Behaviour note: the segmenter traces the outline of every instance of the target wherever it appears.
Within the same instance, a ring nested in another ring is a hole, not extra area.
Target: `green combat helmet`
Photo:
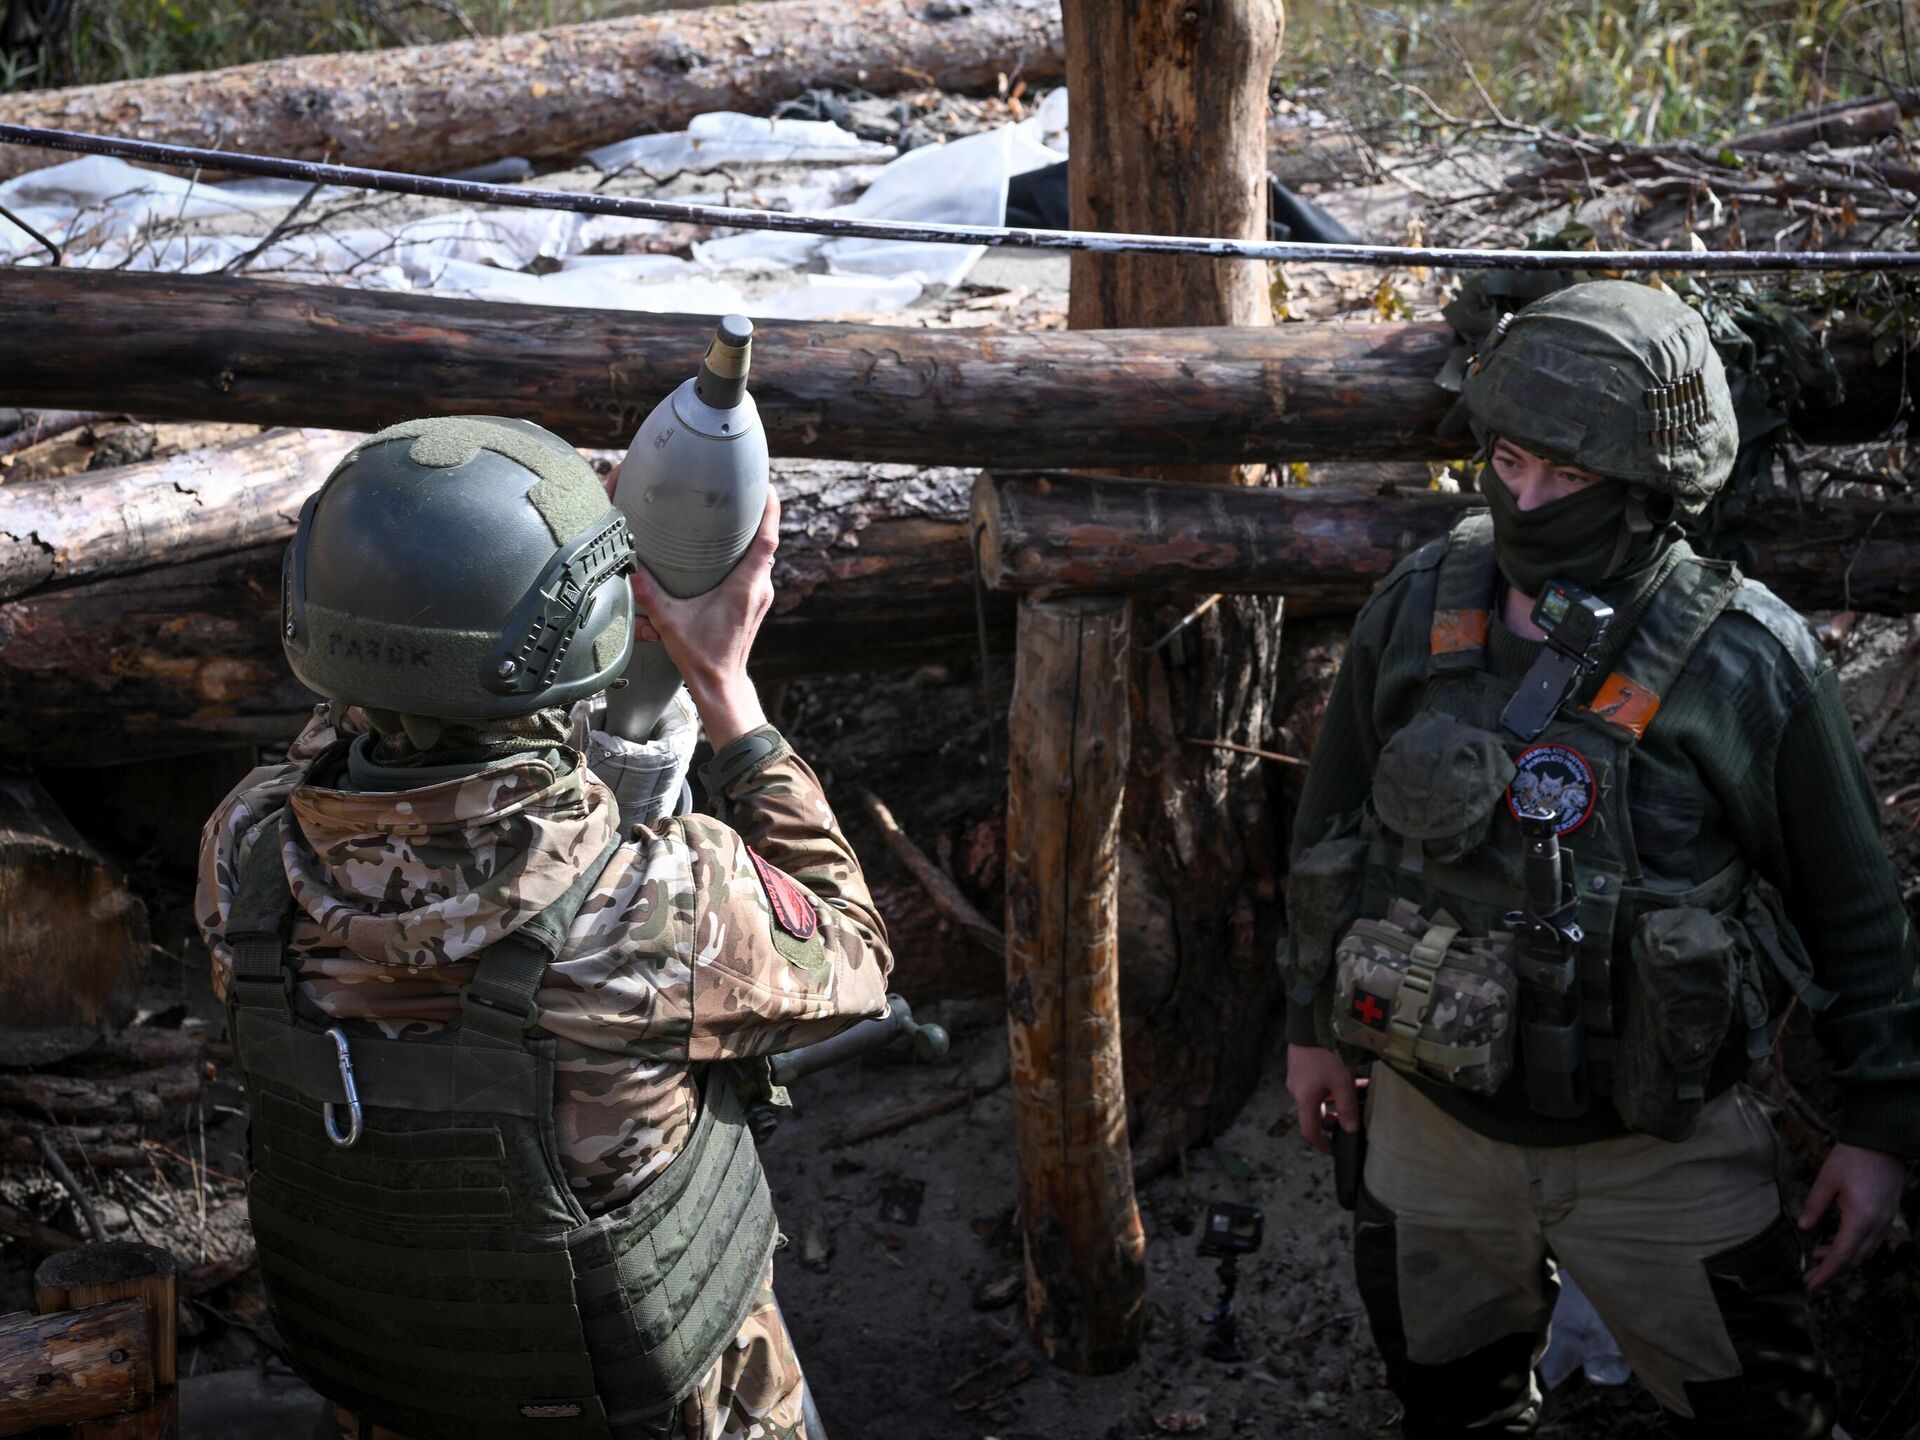
[[[380,431],[349,452],[303,509],[283,566],[282,617],[285,651],[298,680],[329,699],[374,709],[449,720],[496,720],[572,703],[608,687],[626,664],[632,644],[631,545],[625,519],[610,503],[595,472],[570,446],[538,425],[497,416],[414,420]]]
[[[1696,515],[1727,478],[1739,437],[1723,366],[1700,316],[1672,293],[1637,282],[1606,280],[1578,284],[1542,297],[1503,320],[1482,344],[1468,367],[1461,391],[1476,438],[1483,447],[1502,437],[1544,457],[1672,498],[1673,519]]]

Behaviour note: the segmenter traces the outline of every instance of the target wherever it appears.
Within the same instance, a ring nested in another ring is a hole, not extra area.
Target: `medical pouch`
[[[1397,901],[1383,919],[1356,921],[1337,946],[1331,1027],[1345,1050],[1380,1057],[1399,1070],[1490,1097],[1512,1072],[1517,1012],[1513,936],[1503,931],[1484,938],[1462,939],[1457,925],[1444,910],[1427,919],[1410,900]]]

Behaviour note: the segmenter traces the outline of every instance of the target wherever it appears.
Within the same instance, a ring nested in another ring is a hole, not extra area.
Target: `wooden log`
[[[153,1379],[157,1388],[171,1388],[177,1381],[176,1327],[179,1265],[174,1254],[158,1246],[128,1241],[94,1243],[43,1261],[35,1271],[35,1304],[41,1315],[119,1301],[136,1300],[144,1307],[150,1344]]]
[[[71,584],[288,539],[305,498],[320,485],[357,437],[330,430],[274,431],[234,443],[99,472],[9,485],[0,497],[0,602],[49,586]]]
[[[894,854],[915,877],[942,919],[958,928],[981,947],[999,956],[1005,954],[1006,940],[1004,932],[985,917],[961,891],[954,879],[936,865],[903,829],[886,804],[864,786],[857,791],[862,806]]]
[[[1028,1315],[1036,1340],[1053,1359],[1079,1374],[1113,1373],[1136,1359],[1146,1323],[1144,1237],[1135,1197],[1122,1072],[1118,885],[1120,820],[1129,745],[1128,602],[1117,597],[1022,602],[1015,684],[1010,709],[1006,881],[1007,1004],[1020,1215],[1026,1258]]]
[[[37,1254],[46,1255],[60,1253],[77,1247],[82,1244],[81,1240],[36,1220],[11,1206],[0,1204],[0,1236],[20,1241]]]
[[[0,1436],[19,1435],[42,1427],[70,1424],[145,1407],[153,1402],[155,1386],[146,1307],[140,1300],[128,1299],[50,1314],[9,1316],[0,1320]]]
[[[31,750],[49,764],[97,764],[175,754],[239,740],[267,743],[289,739],[315,700],[286,670],[277,623],[281,544],[24,597],[0,608],[0,750]],[[966,543],[966,507],[972,472],[811,463],[777,468],[784,504],[776,605],[757,642],[754,671],[758,678],[915,664],[976,649],[975,588]],[[992,596],[987,613],[996,631],[1011,630],[1012,601]]]
[[[47,1114],[59,1119],[101,1119],[129,1115],[140,1121],[159,1121],[168,1109],[196,1101],[204,1090],[205,1074],[201,1068],[186,1064],[99,1080],[35,1071],[0,1071],[0,1102],[33,1114]]]
[[[44,1127],[44,1136],[63,1157],[85,1169],[132,1168],[149,1166],[149,1153],[140,1143],[139,1126],[128,1124],[107,1125],[61,1125]],[[44,1160],[36,1125],[0,1113],[0,1160],[21,1164],[41,1164]]]
[[[0,121],[443,175],[509,155],[569,161],[588,148],[646,131],[675,129],[705,111],[756,109],[819,85],[853,86],[879,93],[926,86],[975,91],[993,88],[1004,74],[1040,80],[1059,76],[1062,65],[1059,15],[1051,0],[974,0],[967,5],[900,5],[894,0],[773,0],[748,7],[632,17],[448,44],[363,53],[297,56],[205,72],[0,96]],[[0,178],[72,158],[62,153],[0,146]]]
[[[281,548],[271,546],[0,603],[0,750],[32,750],[49,764],[85,765],[154,759],[241,741],[282,743],[296,733],[314,700],[286,672],[276,620]],[[1472,500],[1420,492],[1382,496],[1323,489],[1227,493],[1125,480],[996,475],[980,489],[981,569],[992,585],[985,604],[989,645],[1002,654],[1013,638],[1014,591],[1240,590],[1289,594],[1289,616],[1351,614],[1402,554],[1443,533]],[[978,646],[967,501],[971,472],[815,465],[782,468],[783,546],[776,567],[777,602],[757,645],[752,670],[762,680],[891,668],[973,656]],[[1752,510],[1720,538],[1745,569],[1804,610],[1854,606],[1879,614],[1920,612],[1920,514],[1852,505]]]
[[[1280,864],[1266,776],[1247,755],[1186,743],[1194,735],[1262,748],[1270,736],[1280,634],[1280,607],[1270,600],[1236,596],[1214,607],[1171,645],[1124,658],[1132,683],[1133,747],[1127,783],[1121,891],[1126,900],[1126,1082],[1140,1167],[1151,1174],[1226,1124],[1259,1079],[1264,1051],[1261,1021],[1280,995],[1272,955]],[[1258,238],[1265,235],[1268,87],[1281,51],[1285,17],[1279,0],[1063,0],[1076,143],[1070,157],[1071,221],[1081,229]],[[1275,336],[1267,267],[1243,262],[1075,252],[1069,313],[1072,328],[1221,326],[1249,336]],[[1193,608],[1196,595],[1142,597],[1134,623],[1144,634],[1162,635]],[[1258,484],[1267,467],[1224,464],[1172,470],[1167,478],[1190,482]],[[1155,329],[1141,332],[1149,353],[1166,343]],[[1292,458],[1284,451],[1260,456],[1214,455],[1217,460]],[[1348,402],[1345,447],[1351,452],[1355,406]],[[1282,392],[1274,401],[1290,411],[1296,396]]]
[[[1311,614],[1352,611],[1400,558],[1446,531],[1479,501],[1473,496],[1415,492],[1383,496],[1308,490],[1188,488],[1132,479],[1046,474],[983,474],[975,486],[972,506],[982,579],[993,589],[1032,594],[1099,593],[1172,588],[1288,595],[1290,613]],[[1718,550],[1800,609],[1856,608],[1891,615],[1920,609],[1920,509],[1849,502],[1817,507],[1750,507],[1715,537]]]
[[[769,321],[757,331],[753,388],[775,455],[941,464],[1005,465],[1012,445],[1022,466],[1100,467],[1282,461],[1432,459],[1459,455],[1467,441],[1436,438],[1452,397],[1433,383],[1454,344],[1446,325],[1341,325],[1017,333]],[[624,447],[655,402],[685,379],[710,337],[712,318],[502,304],[198,276],[15,267],[0,287],[0,393],[16,404],[81,408],[99,403],[102,369],[110,366],[115,402],[144,417],[370,430],[425,414],[502,413],[537,421],[585,448]],[[1874,438],[1901,413],[1903,366],[1874,366],[1864,326],[1836,328],[1828,344],[1849,389],[1847,404],[1794,417],[1806,438],[1829,443]]]
[[[29,777],[0,776],[0,1065],[37,1065],[78,1053],[130,1018],[149,964],[150,934],[144,905],[127,890],[123,877],[81,837],[43,788]],[[43,755],[39,740],[24,727],[7,750],[16,756]]]

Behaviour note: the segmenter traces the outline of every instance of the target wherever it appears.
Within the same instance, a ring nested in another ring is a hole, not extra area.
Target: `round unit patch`
[[[1580,752],[1561,744],[1544,743],[1532,746],[1516,757],[1516,773],[1507,790],[1507,804],[1517,820],[1522,809],[1553,811],[1556,815],[1555,831],[1562,836],[1580,827],[1591,816],[1597,799],[1596,775],[1591,764]]]

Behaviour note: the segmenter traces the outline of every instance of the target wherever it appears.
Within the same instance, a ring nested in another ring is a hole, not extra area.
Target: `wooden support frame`
[[[1007,982],[1015,1141],[1020,1160],[1019,1205],[1025,1243],[1028,1311],[1035,1338],[1052,1359],[1081,1374],[1111,1373],[1135,1359],[1145,1328],[1145,1241],[1134,1193],[1122,1067],[1119,1003],[1118,842],[1129,745],[1128,651],[1130,606],[1123,596],[1026,602],[1019,609],[1019,658],[1011,709],[1007,873]]]
[[[133,1329],[137,1331],[145,1384],[117,1403],[98,1403],[85,1414],[71,1414],[71,1440],[176,1440],[178,1433],[177,1355],[178,1261],[171,1253],[157,1246],[128,1241],[105,1241],[81,1247],[44,1260],[35,1272],[35,1302],[44,1319],[56,1321],[71,1313],[131,1312]],[[122,1344],[108,1355],[129,1353]]]

